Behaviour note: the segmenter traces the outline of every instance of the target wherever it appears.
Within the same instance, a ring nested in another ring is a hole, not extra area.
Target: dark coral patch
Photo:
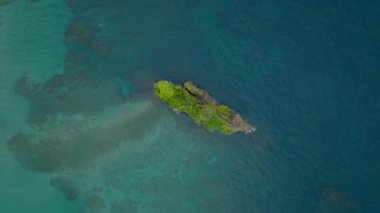
[[[319,204],[319,208],[317,212],[324,213],[355,213],[362,212],[361,208],[344,194],[340,192],[333,188],[328,187],[323,190]]]
[[[75,201],[79,196],[79,190],[78,186],[74,181],[69,178],[68,178],[60,176],[59,177],[55,177],[50,180],[50,184],[60,191],[61,192],[62,192],[68,201]]]
[[[59,113],[74,115],[79,113],[87,115],[103,111],[106,107],[122,103],[126,100],[126,97],[122,90],[122,87],[118,81],[111,79],[104,78],[100,76],[91,76],[80,73],[67,73],[53,76],[52,78],[45,83],[35,83],[25,77],[20,80],[15,88],[16,92],[29,100],[31,109],[29,119],[33,124],[41,124],[47,120],[50,117]]]
[[[4,6],[9,4],[13,1],[11,0],[0,0],[0,6]]]

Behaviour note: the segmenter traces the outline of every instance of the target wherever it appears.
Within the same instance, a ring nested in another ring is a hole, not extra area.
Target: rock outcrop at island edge
[[[204,90],[201,89],[194,85],[192,81],[187,81],[184,85],[184,87],[188,92],[197,97],[198,97],[198,100],[204,104],[211,104],[215,106],[220,106],[220,104]],[[256,129],[246,122],[239,114],[235,112],[229,116],[224,117],[231,125],[235,133],[236,132],[243,132],[247,134],[256,131]]]
[[[185,83],[183,87],[175,85],[167,81],[160,81],[155,84],[156,94],[160,99],[168,104],[176,110],[187,114],[198,123],[202,124],[208,128],[216,130],[224,134],[229,135],[238,132],[243,132],[247,134],[255,131],[256,129],[249,124],[236,112],[227,106],[220,104],[204,90],[199,88],[189,81]]]

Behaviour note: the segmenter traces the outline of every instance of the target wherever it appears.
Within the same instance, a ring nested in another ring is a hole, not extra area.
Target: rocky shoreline
[[[197,122],[205,126],[210,129],[216,130],[224,134],[228,135],[241,132],[248,134],[257,130],[247,122],[236,112],[228,107],[220,103],[207,93],[208,92],[195,86],[191,81],[186,82],[183,87],[173,84],[168,81],[163,80],[155,83],[156,94],[162,101],[167,103],[177,111],[182,112],[187,114]]]

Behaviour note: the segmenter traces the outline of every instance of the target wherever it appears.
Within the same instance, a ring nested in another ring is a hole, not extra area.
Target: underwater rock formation
[[[33,3],[37,3],[41,1],[42,0],[27,0],[28,2]]]
[[[139,203],[135,201],[127,200],[129,199],[124,199],[124,200],[117,202],[114,203],[112,207],[112,212],[115,213],[135,212],[138,212],[139,207]]]
[[[361,208],[355,203],[349,199],[346,195],[338,191],[333,188],[325,188],[322,193],[320,201],[318,210],[315,212],[320,213],[355,213],[362,212]]]
[[[90,48],[96,53],[100,56],[105,57],[106,57],[110,55],[113,48],[113,45],[112,40],[106,37],[97,37],[93,39],[89,45]]]
[[[112,79],[103,78],[100,76],[91,76],[80,73],[66,73],[56,75],[44,83],[35,83],[26,77],[20,79],[15,89],[16,92],[24,97],[31,102],[31,112],[28,120],[35,124],[39,124],[44,122],[50,117],[59,113],[64,113],[70,115],[81,113],[82,114],[91,114],[102,111],[108,106],[122,103],[127,99],[126,94],[123,93],[123,84]]]
[[[142,101],[127,105],[116,106],[110,111],[95,114],[94,116],[76,116],[72,117],[62,115],[52,116],[50,122],[38,126],[38,131],[31,133],[20,133],[15,135],[6,141],[7,146],[19,162],[31,169],[42,172],[52,172],[63,171],[69,169],[81,168],[90,166],[99,158],[115,151],[119,149],[121,145],[141,140],[157,127],[157,122],[160,122],[161,113],[153,108],[154,105],[148,101]]]
[[[121,79],[115,79],[79,73],[66,73],[54,76],[45,83],[34,83],[27,78],[21,79],[15,88],[16,92],[26,98],[30,102],[29,121],[32,125],[32,131],[17,134],[6,141],[7,146],[19,162],[34,170],[44,172],[53,172],[90,165],[99,157],[117,150],[123,144],[142,139],[155,128],[155,123],[159,121],[160,113],[152,108],[153,104],[149,99],[142,96],[129,103],[130,87]]]
[[[70,42],[70,40],[78,40],[83,42],[87,42],[93,39],[94,38],[96,33],[100,30],[100,26],[91,20],[90,19],[80,18],[81,19],[76,19],[69,25],[65,35],[65,40],[66,42]]]
[[[62,192],[68,201],[75,201],[77,198],[78,200],[79,193],[79,189],[75,182],[68,178],[63,177],[59,176],[60,177],[55,177],[50,180],[50,184]]]
[[[228,107],[220,104],[205,91],[197,87],[190,81],[186,82],[183,87],[175,85],[167,81],[163,80],[154,84],[156,91],[156,95],[164,102],[170,105],[174,110],[188,114],[192,118],[198,123],[202,124],[210,129],[216,130],[224,134],[229,135],[238,132],[243,132],[247,134],[255,131],[255,128],[248,124],[239,114]]]
[[[94,8],[101,7],[105,7],[108,3],[109,5],[109,1],[99,0],[65,0],[66,5],[69,7],[74,14],[83,13],[89,9]]]
[[[32,96],[38,93],[38,92],[41,88],[41,84],[39,83],[35,83],[30,81],[27,77],[23,77],[23,78],[19,80],[17,84],[15,89],[16,93],[17,93],[27,98]]]
[[[0,0],[0,6],[4,6],[9,4],[13,1],[11,0]]]
[[[100,213],[104,211],[106,207],[106,203],[103,197],[98,194],[94,193],[93,193],[85,200],[86,210],[87,210],[86,212],[96,213]]]
[[[112,41],[108,38],[104,36],[97,36],[97,34],[101,28],[101,24],[93,20],[83,18],[79,18],[74,20],[69,26],[66,32],[65,36],[65,40],[66,44],[70,47],[80,48],[83,45],[88,48],[95,52],[98,56],[104,57],[108,56],[111,52],[113,46]]]

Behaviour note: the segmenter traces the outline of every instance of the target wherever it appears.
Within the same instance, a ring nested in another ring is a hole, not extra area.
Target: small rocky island
[[[156,95],[164,102],[168,104],[176,111],[185,113],[197,122],[205,126],[210,129],[216,130],[224,134],[229,135],[238,132],[243,132],[247,134],[255,131],[256,129],[250,125],[236,112],[227,106],[220,104],[205,91],[197,87],[190,81],[186,82],[183,87],[164,80],[162,80],[155,83],[154,86],[156,91]]]

